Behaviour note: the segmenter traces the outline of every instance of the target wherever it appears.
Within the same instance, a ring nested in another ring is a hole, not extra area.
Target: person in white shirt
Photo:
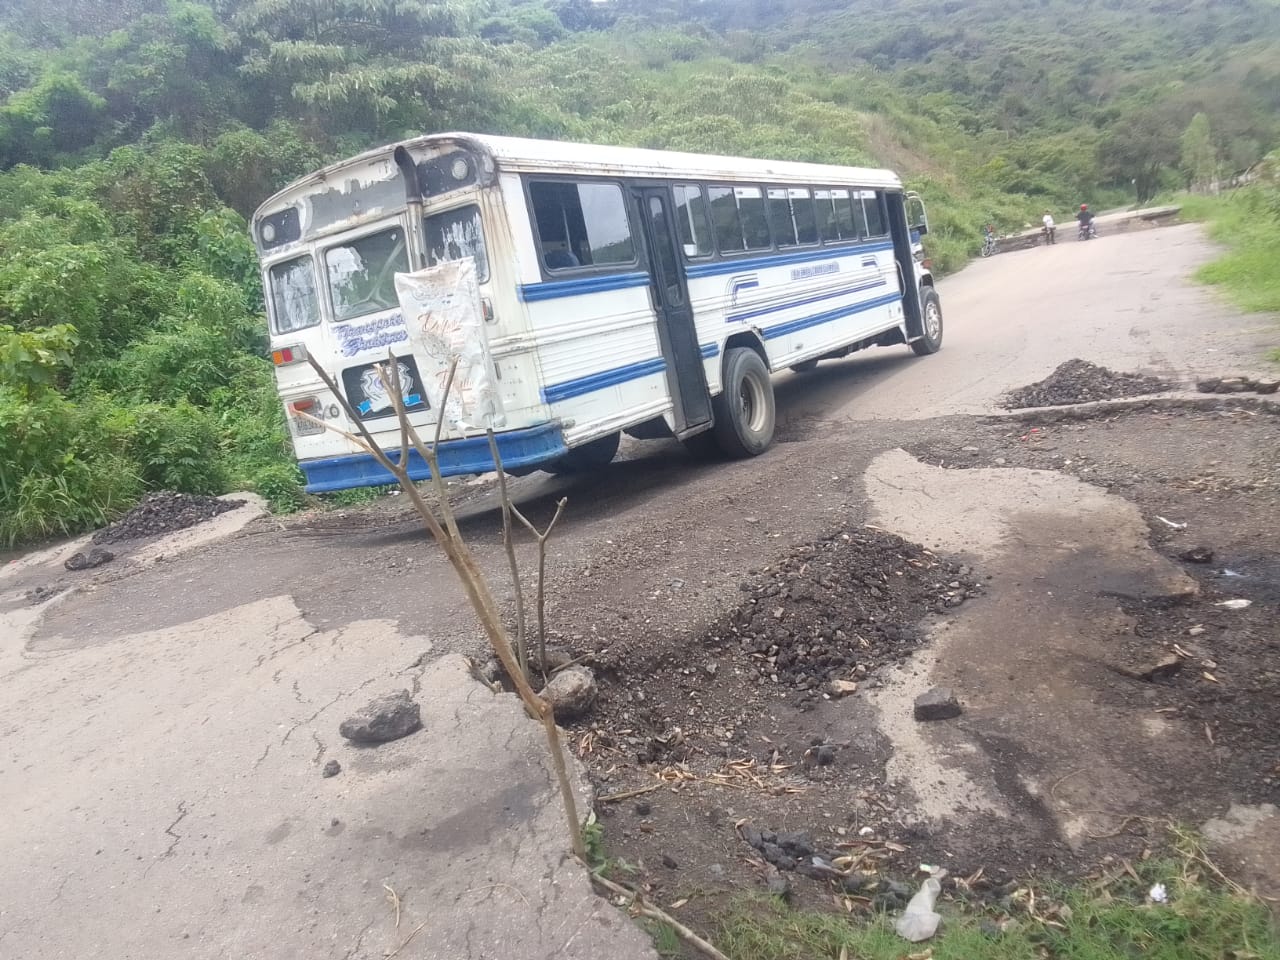
[[[1051,244],[1056,243],[1056,227],[1055,222],[1050,212],[1046,210],[1042,219],[1044,232],[1046,239],[1046,243]]]

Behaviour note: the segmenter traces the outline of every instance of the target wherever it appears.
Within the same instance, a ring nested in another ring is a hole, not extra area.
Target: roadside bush
[[[140,478],[147,488],[173,490],[202,494],[219,494],[226,491],[227,474],[221,455],[221,437],[218,425],[211,413],[184,400],[171,404],[151,403],[129,408],[116,407],[107,415],[106,428],[121,438],[127,455],[137,466]]]

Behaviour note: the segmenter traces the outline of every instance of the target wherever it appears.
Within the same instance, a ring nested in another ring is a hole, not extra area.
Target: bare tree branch
[[[486,432],[490,451],[497,475],[499,493],[502,507],[503,529],[503,542],[509,564],[515,596],[517,621],[516,654],[522,670],[527,676],[529,668],[524,593],[515,550],[512,520],[514,506],[510,498],[506,482],[506,476],[494,431],[490,426]],[[546,678],[545,656],[540,666],[545,684]]]

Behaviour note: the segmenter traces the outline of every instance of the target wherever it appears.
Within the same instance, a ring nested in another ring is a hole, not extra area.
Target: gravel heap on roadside
[[[243,505],[243,500],[223,500],[215,497],[164,491],[148,493],[138,504],[115,523],[97,532],[92,539],[94,543],[105,544],[156,536],[186,529]]]
[[[755,572],[739,586],[746,596],[737,609],[721,618],[705,635],[711,649],[732,650],[755,669],[762,682],[778,682],[821,695],[824,682],[835,679],[858,679],[877,666],[907,657],[922,639],[917,623],[929,613],[941,613],[983,592],[968,568],[946,560],[897,536],[866,528],[836,533],[814,544],[797,547],[774,565]]]
[[[1063,363],[1047,377],[1039,382],[1010,391],[1000,402],[1005,409],[1012,409],[1085,403],[1103,400],[1141,396],[1167,391],[1172,385],[1160,378],[1130,373],[1118,373],[1081,359],[1072,359]]]

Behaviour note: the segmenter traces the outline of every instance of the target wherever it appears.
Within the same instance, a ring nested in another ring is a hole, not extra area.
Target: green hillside
[[[1280,132],[1280,4],[1275,0],[1135,2],[895,0],[879,3],[742,0],[528,0],[170,0],[11,0],[0,13],[0,542],[27,541],[97,525],[153,487],[213,492],[246,486],[264,492],[281,509],[301,500],[267,361],[259,282],[243,218],[274,188],[326,161],[405,135],[450,128],[783,158],[892,166],[927,196],[934,221],[930,252],[941,269],[956,269],[976,249],[981,222],[1017,228],[1048,206],[1064,216],[1078,203],[1121,204],[1244,169],[1276,145]]]

